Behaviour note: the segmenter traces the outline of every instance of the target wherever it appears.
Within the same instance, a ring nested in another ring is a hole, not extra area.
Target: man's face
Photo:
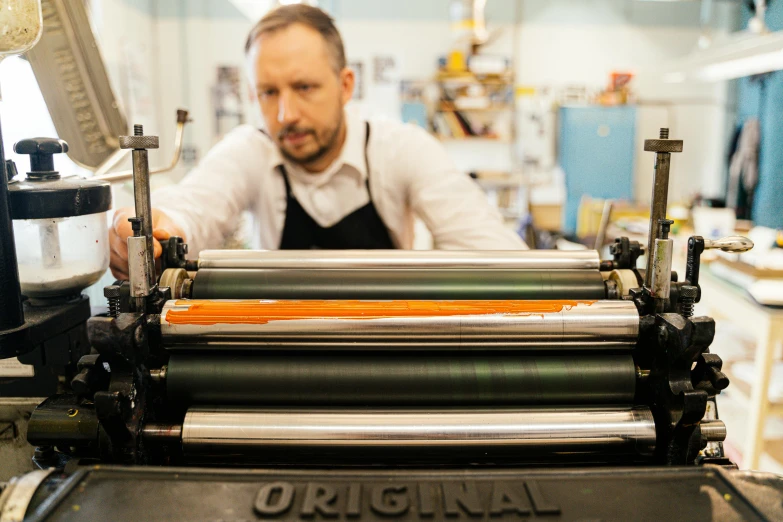
[[[285,28],[259,36],[249,53],[252,74],[255,82],[255,91],[267,129],[285,156],[291,161],[308,166],[318,165],[325,159],[334,160],[341,145],[339,140],[343,125],[343,107],[350,99],[353,89],[354,76],[348,68],[338,74],[335,70],[326,42],[316,30],[300,24],[294,24]]]

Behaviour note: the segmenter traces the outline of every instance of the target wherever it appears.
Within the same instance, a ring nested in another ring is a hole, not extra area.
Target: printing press
[[[738,236],[715,241],[690,237],[686,274],[672,273],[672,245],[666,213],[670,153],[682,150],[682,142],[662,137],[644,142],[657,155],[648,246],[620,237],[612,247],[613,260],[600,261],[597,251],[446,252],[442,251],[204,251],[193,261],[182,238],[170,238],[157,265],[153,258],[147,150],[159,141],[137,125],[135,135],[119,137],[121,146],[132,150],[135,203],[134,236],[128,239],[130,279],[105,287],[110,312],[89,317],[70,310],[87,299],[77,294],[25,299],[16,291],[24,325],[1,331],[0,354],[57,375],[55,391],[34,409],[27,425],[27,441],[34,447],[37,470],[12,480],[0,498],[0,520],[137,520],[374,519],[513,518],[560,520],[780,520],[783,516],[783,482],[773,475],[740,471],[723,455],[724,424],[719,420],[716,398],[728,385],[719,356],[709,351],[716,330],[712,318],[692,316],[699,298],[699,259],[703,250],[747,251],[753,244]],[[63,147],[41,141],[27,145],[40,172]],[[8,194],[11,209],[2,220],[20,211],[18,188]],[[637,269],[638,258],[650,251],[645,269]],[[45,309],[49,323],[35,322]]]

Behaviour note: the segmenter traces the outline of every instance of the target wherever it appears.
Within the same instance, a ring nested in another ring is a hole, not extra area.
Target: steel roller
[[[635,345],[639,330],[639,314],[631,301],[294,301],[250,300],[238,301],[179,300],[166,302],[161,317],[161,329],[164,345],[171,350],[182,349],[257,349],[359,350],[490,349],[607,350],[628,349]]]
[[[636,374],[631,355],[556,356],[456,355],[437,354],[369,355],[347,353],[326,355],[172,354],[166,374],[167,399],[180,406],[203,405],[267,405],[378,406],[389,405],[464,406],[590,404],[631,404],[634,398]]]
[[[383,269],[398,268],[411,270],[474,269],[557,270],[598,270],[601,262],[596,250],[580,251],[532,250],[520,251],[467,251],[365,250],[338,250],[334,251],[320,250],[291,251],[231,250],[207,250],[200,253],[198,263],[200,269],[344,269]]]
[[[438,450],[447,449],[444,455],[451,463],[465,455],[480,455],[484,457],[494,454],[539,458],[543,456],[568,456],[577,458],[618,455],[650,456],[655,448],[656,434],[652,413],[645,407],[619,407],[615,408],[574,408],[469,410],[298,410],[288,411],[197,408],[187,411],[181,431],[183,451],[189,455],[250,455],[254,453],[274,458],[282,454],[311,453],[327,459],[334,455],[364,456],[373,450],[380,450],[382,456],[409,452],[424,460],[437,458]]]
[[[256,269],[204,268],[196,272],[192,288],[192,297],[196,299],[592,299],[603,299],[606,295],[605,284],[598,270],[518,270],[478,268],[470,269],[427,269],[415,270],[399,268],[327,269],[260,268]]]

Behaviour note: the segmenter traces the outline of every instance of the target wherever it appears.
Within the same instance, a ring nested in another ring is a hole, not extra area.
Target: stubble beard
[[[304,158],[295,156],[282,147],[279,148],[283,156],[289,161],[295,164],[306,166],[315,162],[321,159],[328,153],[333,150],[336,145],[339,135],[344,123],[344,114],[340,109],[338,122],[334,129],[330,131],[325,140],[321,143],[317,134],[311,130],[306,131],[312,135],[319,146],[317,150]],[[283,137],[288,133],[297,130],[288,128],[279,133],[279,138],[282,142]]]

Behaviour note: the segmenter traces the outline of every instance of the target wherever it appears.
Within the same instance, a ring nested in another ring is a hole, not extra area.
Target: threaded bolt
[[[660,139],[668,139],[669,137],[669,129],[667,128],[660,128]]]
[[[137,136],[143,136],[143,125],[139,124],[135,124],[134,127],[134,135]]]
[[[120,305],[121,291],[120,286],[116,285],[110,285],[105,287],[104,288],[104,295],[107,299],[109,308],[109,316],[116,318],[120,315]]]
[[[685,285],[680,287],[679,301],[680,303],[681,315],[686,318],[692,317],[694,313],[695,302],[698,295],[698,287],[690,285]]]

